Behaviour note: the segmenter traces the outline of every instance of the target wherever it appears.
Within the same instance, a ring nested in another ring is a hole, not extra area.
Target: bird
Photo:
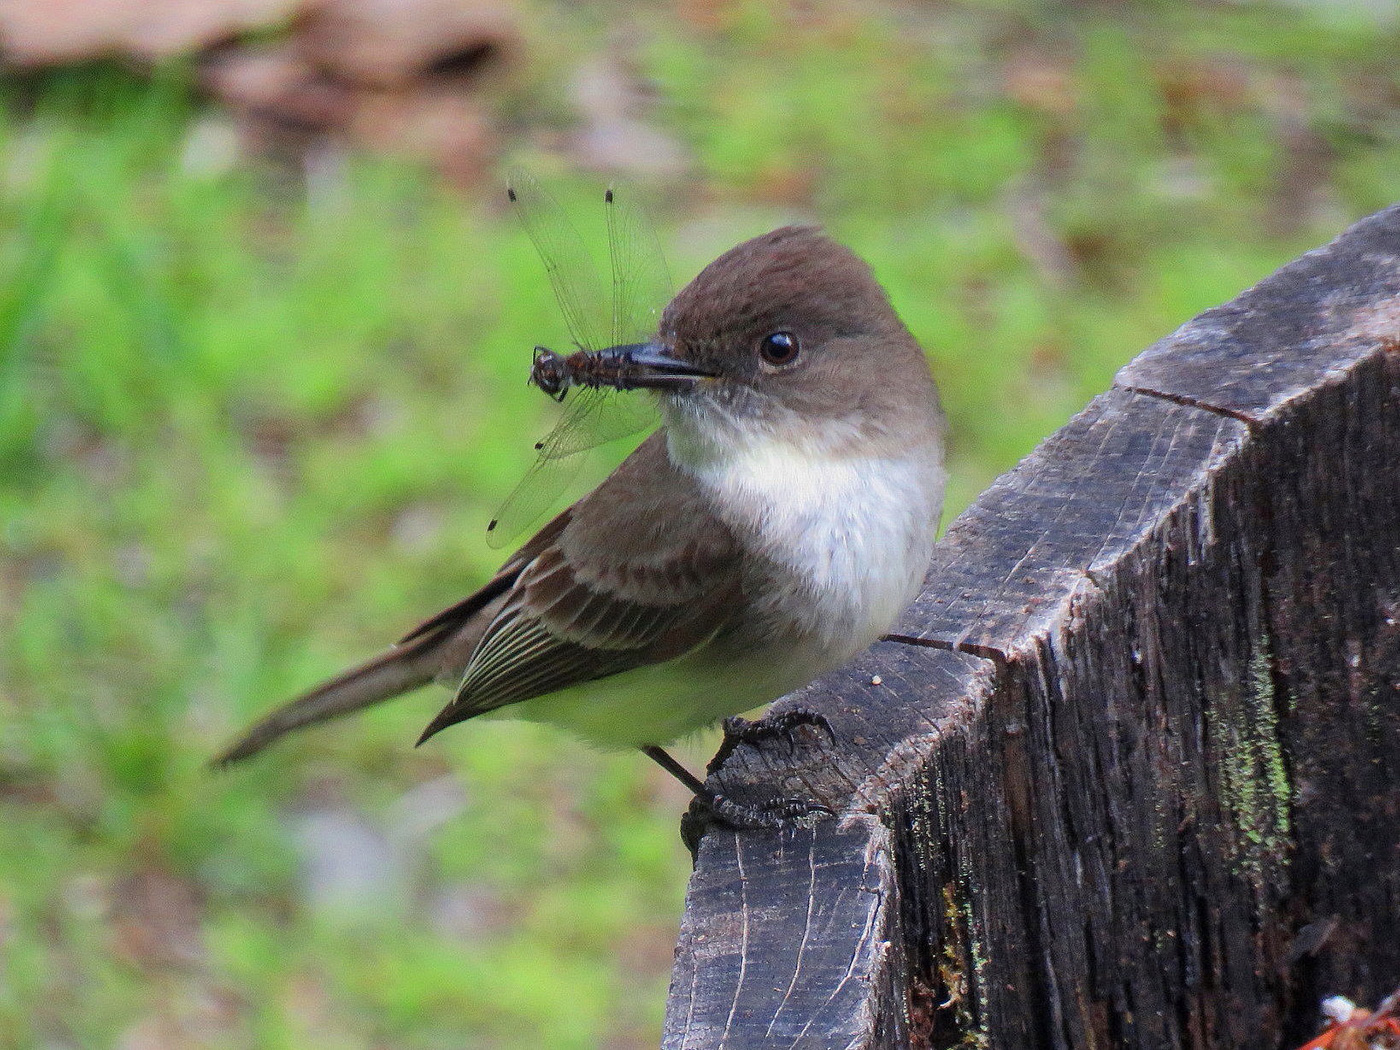
[[[945,488],[945,417],[925,355],[864,260],[813,226],[786,226],[739,244],[710,263],[664,307],[653,339],[609,351],[627,362],[627,387],[658,400],[662,425],[593,490],[544,525],[481,588],[412,629],[390,649],[294,698],[256,723],[215,761],[222,765],[247,759],[293,730],[337,718],[437,681],[453,695],[424,731],[419,744],[451,725],[490,713],[555,724],[604,749],[639,748],[704,798],[704,784],[663,750],[665,745],[722,719],[757,708],[844,664],[887,632],[916,596],[931,559]]]

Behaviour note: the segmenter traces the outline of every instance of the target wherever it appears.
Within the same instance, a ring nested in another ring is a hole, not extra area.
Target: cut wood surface
[[[813,798],[835,814],[784,830],[706,828],[698,848],[669,998],[664,1046],[676,1050],[755,1047],[1280,1048],[1315,1034],[1319,999],[1332,993],[1374,1002],[1400,982],[1400,207],[1372,217],[1147,350],[1120,372],[1115,384],[958,517],[939,546],[923,592],[894,633],[848,668],[775,705],[823,713],[835,736],[805,730],[739,744],[711,775],[711,786],[743,804]]]

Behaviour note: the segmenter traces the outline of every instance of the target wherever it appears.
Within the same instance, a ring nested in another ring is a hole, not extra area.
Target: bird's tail
[[[349,714],[429,683],[435,676],[437,669],[435,637],[430,635],[412,640],[345,672],[281,706],[255,724],[236,742],[212,762],[216,766],[224,766],[255,755],[288,732]]]

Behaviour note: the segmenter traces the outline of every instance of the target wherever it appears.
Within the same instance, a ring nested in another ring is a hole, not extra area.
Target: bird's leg
[[[713,821],[738,829],[750,829],[783,827],[815,814],[831,815],[832,810],[820,801],[797,798],[779,798],[760,804],[738,802],[710,788],[659,746],[649,745],[640,748],[644,753],[693,792],[696,801],[683,823],[682,836],[693,853],[704,824]],[[799,726],[813,726],[823,731],[834,744],[834,732],[824,715],[804,709],[790,709],[754,723],[738,717],[724,721],[725,738],[718,752],[708,765],[707,772],[713,774],[739,744],[777,735],[794,743],[794,730]]]
[[[694,794],[702,798],[708,798],[711,793],[707,791],[704,783],[661,747],[656,745],[644,745],[640,750],[674,777]]]

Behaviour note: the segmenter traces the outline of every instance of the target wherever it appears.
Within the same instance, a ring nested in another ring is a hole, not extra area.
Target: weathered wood
[[[840,673],[834,690],[831,677],[774,707],[820,706],[840,746],[833,750],[823,732],[803,732],[762,745],[739,744],[719,774],[732,799],[751,806],[792,797],[820,800],[845,813],[843,821],[821,820],[808,829],[736,831],[712,827],[701,842],[683,921],[668,1010],[667,1047],[769,1046],[815,1049],[851,1045],[905,1045],[907,1038],[905,935],[889,827],[874,816],[879,804],[919,769],[929,742],[941,734],[963,731],[995,684],[994,665],[969,654],[882,642]],[[754,945],[766,945],[756,966]]]
[[[1348,380],[1353,369],[1400,333],[1400,204],[1359,222],[1333,243],[1305,255],[1229,303],[1203,313],[1138,356],[1118,373],[1114,386],[1145,391],[1230,414],[1255,423],[1275,421],[1294,399],[1311,397],[1319,387]]]
[[[719,1046],[740,1033],[760,1032],[775,1044],[819,1050],[830,1045],[845,1045],[886,1024],[882,1037],[896,1045],[905,1038],[899,963],[888,957],[902,947],[895,911],[884,905],[896,897],[895,870],[886,827],[866,814],[848,822],[823,821],[810,827],[759,833],[714,833],[704,839],[690,896],[706,905],[689,913],[681,931],[681,947],[674,979],[676,1000],[684,1002],[683,1015],[677,1015],[679,1045]],[[762,967],[751,967],[750,944],[767,944]]]
[[[803,831],[738,832],[712,827],[701,842],[668,1007],[667,1048],[955,1046],[1030,1047],[1274,1047],[1309,1034],[1318,998],[1336,992],[1374,1001],[1400,978],[1400,208],[1389,209],[1155,345],[1120,372],[1116,385],[990,489],[948,530],[921,596],[889,642],[778,706],[816,709],[832,722],[835,747],[816,731],[740,744],[712,776],[712,786],[744,802],[811,796],[838,814]]]

